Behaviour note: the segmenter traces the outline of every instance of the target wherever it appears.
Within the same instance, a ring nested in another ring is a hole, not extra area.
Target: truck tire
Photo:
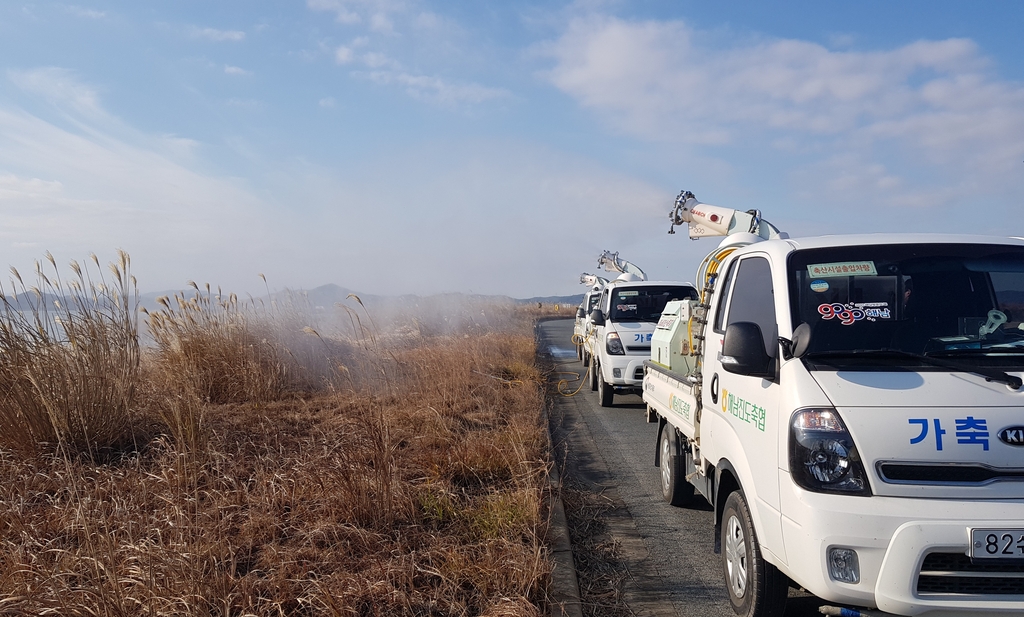
[[[753,526],[749,508],[741,491],[734,491],[727,498],[724,509],[721,528],[722,563],[726,586],[732,607],[736,614],[745,617],[780,617],[784,614],[789,588],[788,579],[776,567],[764,560]]]
[[[694,488],[685,478],[684,456],[678,454],[676,433],[670,424],[662,428],[661,440],[659,446],[659,459],[661,470],[661,485],[664,500],[671,505],[678,507],[690,505],[694,500],[695,493]]]
[[[595,358],[591,355],[590,362],[590,376],[589,383],[591,391],[598,391],[598,372],[600,368]]]
[[[598,384],[598,388],[600,403],[601,407],[609,407],[613,406],[614,388],[612,385],[605,382],[603,378],[603,373],[599,370],[597,374]]]

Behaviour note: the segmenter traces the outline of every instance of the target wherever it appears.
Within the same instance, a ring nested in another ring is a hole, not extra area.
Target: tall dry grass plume
[[[472,318],[429,321],[422,312],[382,320],[359,302],[337,315],[356,324],[347,335],[288,311],[268,310],[193,286],[195,294],[168,298],[147,319],[155,343],[139,373],[137,346],[134,375],[140,380],[136,408],[155,428],[144,447],[103,465],[81,458],[27,456],[0,445],[0,614],[121,615],[404,615],[537,617],[546,612],[550,564],[544,543],[547,454],[542,418],[543,378],[535,366],[532,320],[508,312],[499,330],[487,328],[477,307]]]
[[[36,262],[35,285],[27,285],[14,267],[9,287],[0,286],[0,447],[23,452],[53,451],[59,447],[70,453],[84,453],[92,456],[130,437],[139,375],[139,348],[137,332],[138,295],[127,252],[119,251],[119,261],[109,264],[109,275],[104,273],[95,254],[90,257],[94,268],[71,261],[72,278],[64,282],[52,254],[45,254],[52,271],[46,272],[41,262]]]
[[[173,298],[162,296],[157,300],[164,310],[148,313],[147,325],[156,345],[156,362],[162,375],[185,395],[210,403],[223,403],[248,401],[263,402],[277,398],[286,385],[286,366],[267,319],[250,305],[240,303],[236,295],[213,294],[209,283],[204,294],[196,284],[190,281],[195,295],[175,294]]]

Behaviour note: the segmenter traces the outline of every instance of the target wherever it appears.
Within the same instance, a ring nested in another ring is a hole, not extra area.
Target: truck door
[[[779,417],[780,386],[774,380],[729,373],[722,368],[720,358],[725,331],[729,324],[740,322],[754,322],[760,327],[767,353],[775,359],[779,356],[778,332],[774,289],[771,265],[767,256],[756,254],[740,257],[730,265],[720,286],[718,304],[714,308],[712,327],[706,338],[703,400],[704,406],[704,422],[717,413],[712,440],[729,450],[728,456],[747,459],[731,461],[739,473],[749,472],[749,476],[740,480],[754,515],[763,546],[785,561],[782,542],[778,468],[780,422],[785,424],[788,420]]]

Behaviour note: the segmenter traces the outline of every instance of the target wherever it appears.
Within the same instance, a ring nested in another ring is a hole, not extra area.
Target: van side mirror
[[[750,322],[736,322],[728,326],[726,330],[720,359],[723,369],[731,373],[769,379],[773,379],[775,375],[772,359],[765,350],[763,336],[760,328],[757,324]]]
[[[584,318],[586,314],[584,309],[581,307],[579,307],[576,314],[577,318],[581,319]]]
[[[595,308],[591,314],[590,320],[594,326],[604,326],[606,321],[603,311],[599,308]]]

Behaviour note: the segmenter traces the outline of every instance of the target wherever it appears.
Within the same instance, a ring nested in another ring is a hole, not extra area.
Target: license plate
[[[1024,559],[1024,529],[1018,528],[1006,528],[1002,529],[971,529],[971,541],[970,558],[975,559]]]

